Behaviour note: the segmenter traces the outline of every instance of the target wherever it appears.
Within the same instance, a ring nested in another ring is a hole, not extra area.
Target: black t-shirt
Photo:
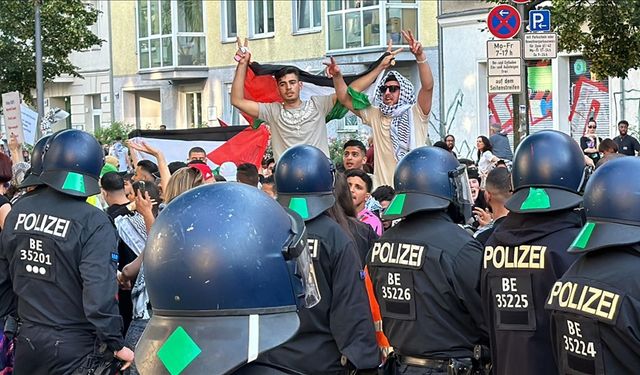
[[[587,156],[593,160],[594,164],[598,162],[599,161],[601,156],[599,152],[591,153],[584,152],[585,149],[589,148],[593,148],[597,149],[599,144],[602,140],[600,137],[597,137],[597,144],[592,138],[585,136],[584,136],[580,138],[580,146],[586,156]]]
[[[618,152],[630,156],[635,156],[635,152],[640,152],[640,144],[637,139],[629,135],[623,137],[619,136],[615,137],[614,140],[618,146]]]
[[[119,259],[118,264],[118,270],[122,271],[122,268],[136,259],[137,256],[135,254],[124,241],[120,240],[118,246]],[[127,208],[127,204],[115,204],[108,207],[106,211],[109,216],[113,219],[115,219],[120,216],[131,216],[135,214]]]

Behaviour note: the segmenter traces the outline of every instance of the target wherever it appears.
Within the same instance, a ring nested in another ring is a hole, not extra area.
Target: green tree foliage
[[[95,131],[94,135],[99,142],[104,145],[109,145],[118,140],[124,140],[128,139],[128,134],[133,130],[134,126],[129,124],[125,124],[120,122],[113,122],[110,127],[106,128],[100,128]]]
[[[570,52],[575,51],[581,52],[585,58],[591,60],[591,71],[601,77],[626,77],[630,69],[640,68],[640,1],[636,0],[554,0],[550,1],[534,0],[526,5],[524,18],[528,18],[528,11],[532,9],[550,9],[552,14],[551,21],[553,31],[558,32],[559,49]],[[484,0],[491,3],[513,3],[508,0]]]
[[[602,77],[626,77],[628,70],[640,68],[640,3],[636,0],[599,0],[595,1],[579,0],[553,0],[552,23],[559,35],[559,44],[562,49],[568,51],[581,51],[585,57],[592,62],[591,68],[593,72]]]
[[[97,21],[98,11],[87,7],[81,0],[42,0],[41,17],[44,80],[47,81],[63,74],[79,77],[78,68],[71,63],[68,57],[71,52],[84,50],[96,45],[101,45],[103,41],[90,31],[89,27]],[[0,92],[17,91],[23,94],[26,101],[32,103],[31,89],[36,88],[35,57],[35,20],[35,9],[34,0],[1,0],[0,8]]]

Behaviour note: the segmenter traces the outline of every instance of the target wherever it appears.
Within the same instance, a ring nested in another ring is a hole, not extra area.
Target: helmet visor
[[[471,188],[467,171],[465,165],[461,165],[449,173],[452,185],[455,189],[454,202],[455,203],[460,206],[473,204]]]
[[[313,261],[307,243],[306,227],[302,218],[298,215],[289,211],[292,226],[291,227],[292,235],[284,251],[285,258],[289,260],[295,260],[295,277],[301,281],[304,295],[303,303],[304,307],[309,308],[313,307],[318,304],[321,298],[316,277]]]

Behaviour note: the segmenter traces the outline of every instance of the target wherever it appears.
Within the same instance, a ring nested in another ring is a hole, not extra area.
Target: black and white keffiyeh
[[[414,93],[414,87],[411,82],[396,71],[388,71],[381,80],[375,92],[374,105],[378,107],[384,116],[392,117],[390,129],[390,134],[396,160],[399,160],[411,150],[411,139],[413,123],[411,113],[411,108],[416,102],[416,97]],[[384,94],[379,91],[379,87],[385,84],[386,80],[391,74],[395,77],[400,86],[400,96],[398,101],[395,105],[391,106],[384,104],[383,99]]]

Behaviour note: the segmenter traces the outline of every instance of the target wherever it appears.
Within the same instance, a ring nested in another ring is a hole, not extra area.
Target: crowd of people
[[[475,160],[458,158],[453,134],[431,146],[427,131],[434,81],[421,44],[409,30],[402,33],[416,61],[421,86],[416,92],[411,82],[392,68],[398,51],[390,46],[375,69],[347,86],[334,58],[325,64],[337,93],[300,100],[300,72],[289,66],[274,75],[283,102],[266,104],[245,99],[242,89],[251,55],[246,42],[238,43],[236,76],[232,86],[232,102],[239,110],[269,123],[274,156],[260,164],[226,162],[212,170],[205,149],[194,144],[182,160],[167,160],[163,151],[143,141],[119,140],[105,150],[90,133],[68,129],[40,139],[26,160],[19,143],[10,139],[11,158],[0,152],[0,315],[5,327],[0,348],[1,374],[183,374],[454,374],[632,374],[640,365],[638,256],[640,216],[629,208],[640,204],[640,165],[638,141],[628,134],[628,122],[618,123],[620,135],[610,140],[596,137],[596,122],[591,119],[579,143],[559,131],[542,131],[526,137],[513,154],[506,133],[492,123],[489,136],[477,137]],[[333,165],[328,156],[325,116],[339,103],[371,126],[374,132],[367,145],[355,138],[343,143],[342,165]],[[362,92],[380,76],[372,102]]]

